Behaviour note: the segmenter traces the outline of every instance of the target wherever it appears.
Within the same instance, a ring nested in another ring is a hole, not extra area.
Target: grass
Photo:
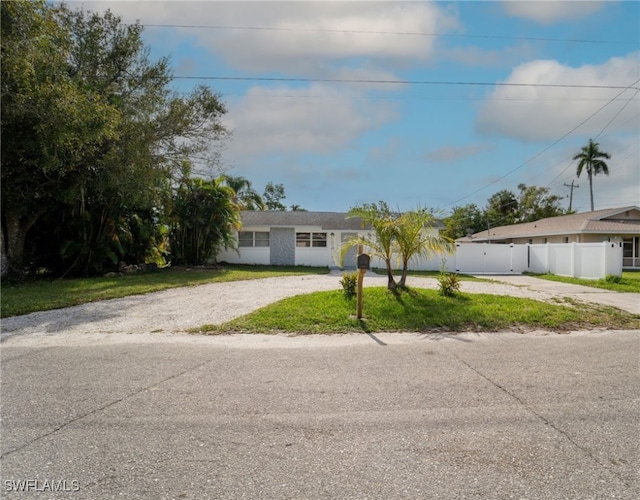
[[[408,270],[408,276],[433,278],[437,279],[440,275],[440,271],[428,271]],[[488,282],[492,281],[492,280],[469,275],[463,274],[457,274],[458,278],[462,281]],[[380,268],[372,268],[372,271],[377,274],[386,276],[386,269]],[[399,279],[401,271],[397,270],[393,270],[394,276]]]
[[[561,276],[550,274],[541,274],[525,273],[542,279],[580,285],[610,290],[618,292],[640,293],[640,272],[634,271],[624,271],[619,282],[609,281],[605,279],[595,280],[591,280],[568,277]]]
[[[150,273],[132,274],[109,278],[101,277],[91,278],[55,280],[43,278],[34,278],[21,281],[3,281],[0,318],[26,314],[37,311],[56,309],[95,301],[149,293],[172,288],[218,282],[258,279],[269,277],[328,273],[328,267],[298,267],[225,265],[216,269],[204,268],[169,268]]]
[[[219,334],[230,333],[280,333],[303,334],[321,333],[376,332],[490,331],[542,329],[556,331],[599,328],[620,329],[640,329],[640,316],[624,312],[614,308],[585,306],[574,307],[569,302],[563,305],[510,297],[481,294],[460,294],[451,298],[443,297],[436,290],[411,289],[404,293],[394,294],[383,288],[366,288],[364,296],[364,320],[355,319],[355,299],[346,300],[341,291],[318,292],[288,298],[222,325],[205,325],[191,331],[195,333]]]

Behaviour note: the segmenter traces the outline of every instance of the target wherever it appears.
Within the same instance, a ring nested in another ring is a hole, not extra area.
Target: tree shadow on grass
[[[389,316],[393,315],[397,326],[400,330],[423,332],[446,327],[454,331],[467,328],[469,321],[468,313],[463,310],[471,303],[471,299],[461,294],[457,294],[453,297],[446,297],[423,290],[407,289],[390,291],[388,297],[392,299],[387,313]],[[401,312],[396,308],[400,306]],[[396,306],[390,305],[395,302]]]

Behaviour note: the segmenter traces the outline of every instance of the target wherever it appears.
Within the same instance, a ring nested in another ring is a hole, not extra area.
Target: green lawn
[[[525,273],[538,278],[549,280],[586,286],[610,290],[620,292],[640,293],[640,272],[636,271],[624,271],[619,282],[615,282],[604,279],[596,280],[591,280],[567,277],[550,274],[541,274]]]
[[[461,294],[452,298],[443,297],[435,290],[412,289],[405,293],[393,294],[382,288],[365,288],[364,299],[364,318],[361,322],[355,318],[355,300],[346,300],[341,291],[318,292],[289,298],[222,325],[205,325],[192,331],[196,333],[285,333],[306,334],[313,333],[382,332],[408,331],[415,332],[450,331],[489,331],[542,329],[560,331],[597,328],[640,329],[640,317],[613,308],[585,306],[573,307],[571,303],[553,304],[526,299],[482,294]]]
[[[131,274],[109,278],[99,277],[93,278],[54,280],[42,278],[37,278],[14,282],[3,280],[1,294],[1,318],[25,314],[32,312],[61,308],[95,301],[148,293],[172,288],[218,282],[245,280],[280,276],[329,273],[327,267],[294,267],[226,265],[217,269],[201,268],[169,268],[150,273]]]
[[[437,279],[441,273],[440,271],[426,271],[408,270],[408,276],[421,277],[433,278]],[[494,280],[492,280],[478,277],[470,275],[462,274],[457,274],[458,278],[462,281],[489,282]],[[386,276],[386,269],[380,268],[372,268],[372,271],[377,274]],[[394,277],[399,279],[401,275],[401,270],[393,270]]]

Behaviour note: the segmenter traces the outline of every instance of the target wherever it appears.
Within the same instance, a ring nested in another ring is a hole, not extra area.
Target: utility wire
[[[415,32],[389,31],[351,30],[341,29],[306,28],[294,27],[243,26],[203,25],[175,24],[144,24],[144,28],[169,28],[192,29],[229,30],[260,31],[289,32],[324,33],[361,34],[403,36],[460,38],[534,41],[569,43],[602,44],[621,44],[626,45],[637,44],[637,41],[621,41],[605,40],[583,39],[569,39],[538,37],[495,35],[471,34],[439,33]]]
[[[585,119],[558,139],[539,152],[534,155],[513,169],[486,185],[461,198],[460,198],[443,206],[445,207],[453,205],[474,195],[495,184],[525,166],[533,160],[541,155],[556,145],[608,106],[613,102],[628,89],[635,89],[634,85],[637,85],[640,80],[635,80],[637,81],[628,86],[621,92],[603,106],[590,115]],[[548,184],[551,184],[571,165],[569,165],[557,176]],[[630,100],[624,105],[626,106]]]
[[[229,76],[199,76],[179,75],[171,77],[174,79],[194,80],[249,81],[280,82],[309,83],[352,83],[375,84],[412,85],[488,86],[521,87],[566,88],[608,89],[607,90],[629,89],[640,90],[640,88],[626,85],[596,85],[562,84],[528,83],[486,82],[454,81],[418,80],[392,80],[358,79],[318,78],[276,77],[251,77]]]
[[[637,89],[634,93],[624,104],[613,117],[600,131],[593,139],[597,139],[611,124],[621,113],[628,105],[639,92]],[[565,168],[548,183],[547,187],[550,187],[573,163],[573,159]],[[610,101],[592,115],[587,120],[599,112],[614,101],[626,91],[623,91],[616,96]],[[631,85],[636,85],[640,80],[638,80]],[[630,86],[629,88],[634,88]]]

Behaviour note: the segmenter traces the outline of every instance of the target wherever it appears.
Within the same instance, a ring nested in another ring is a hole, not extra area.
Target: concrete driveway
[[[622,293],[596,288],[541,279],[532,276],[524,275],[500,275],[496,276],[480,276],[486,278],[535,291],[559,297],[568,297],[583,302],[615,307],[636,314],[640,314],[640,294],[636,293]]]
[[[65,336],[51,335],[44,346],[32,335],[14,336],[1,345],[2,391],[1,495],[8,498],[139,499],[344,499],[377,498],[393,499],[514,498],[547,499],[640,498],[639,469],[640,331],[572,333],[570,334],[466,334],[458,336],[398,334],[293,337],[275,336],[241,336],[203,337],[161,334],[91,336],[70,343]]]

